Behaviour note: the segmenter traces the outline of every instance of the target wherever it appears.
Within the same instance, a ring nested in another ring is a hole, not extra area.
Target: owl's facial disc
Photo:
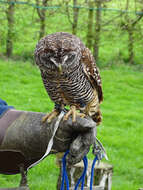
[[[65,54],[60,53],[57,55],[55,55],[49,56],[49,62],[51,66],[49,67],[53,68],[59,72],[59,74],[62,74],[67,71],[67,69],[71,70],[72,72],[72,68],[73,69],[75,65],[74,62],[75,64],[78,60],[78,55],[77,53],[72,51],[73,52],[67,52],[66,54],[64,53]]]

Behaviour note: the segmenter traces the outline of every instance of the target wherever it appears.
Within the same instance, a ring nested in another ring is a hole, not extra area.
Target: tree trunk
[[[12,56],[13,48],[13,38],[14,22],[14,11],[15,5],[16,4],[13,3],[9,4],[8,9],[6,11],[7,18],[8,24],[7,36],[6,43],[6,53],[7,57],[11,57]],[[10,2],[11,2],[11,0],[7,1]]]
[[[125,28],[128,34],[128,51],[129,59],[129,63],[132,64],[134,63],[134,51],[133,46],[134,46],[133,31],[134,27],[132,23],[131,24],[132,20],[131,18],[130,18],[128,13],[127,13],[125,17],[126,22],[125,24]],[[129,8],[129,5],[130,1],[128,0],[126,2],[126,8],[127,12]]]
[[[40,39],[45,35],[45,31],[46,23],[45,25],[46,17],[46,9],[41,9],[37,8],[37,12],[40,19],[40,24],[39,39]],[[42,0],[42,6],[44,7],[48,6],[47,5],[48,0]],[[36,0],[37,7],[38,6],[40,6],[40,4],[39,0]]]
[[[40,40],[45,34],[45,26],[46,28],[45,21],[45,16],[44,17],[43,19],[40,19],[40,25],[39,38]],[[44,12],[44,16],[45,14]]]
[[[129,58],[129,62],[130,64],[134,64],[134,40],[133,33],[133,29],[130,25],[127,30],[128,34],[128,46]]]
[[[125,16],[124,30],[125,29],[127,31],[128,35],[128,51],[129,59],[128,59],[130,64],[134,64],[134,41],[135,43],[134,38],[134,29],[136,24],[142,19],[143,15],[141,15],[137,16],[133,21],[132,17],[129,17],[131,16],[127,13]],[[129,5],[131,2],[130,0],[126,0],[126,11],[130,10],[129,9]],[[143,11],[143,7],[140,11],[141,12]]]
[[[87,47],[90,49],[92,49],[93,45],[92,43],[93,41],[93,19],[94,13],[93,6],[93,2],[89,1],[89,5],[88,18],[88,24],[87,28],[88,26],[87,31]]]
[[[96,16],[95,29],[95,33],[94,37],[95,35],[94,42],[94,53],[95,61],[98,62],[99,52],[100,37],[101,29],[101,10],[100,10],[102,2],[99,0],[96,2],[97,11],[96,9]]]
[[[76,35],[77,31],[78,20],[79,12],[79,8],[75,6],[77,6],[77,0],[73,0],[73,19],[72,30],[72,34]]]

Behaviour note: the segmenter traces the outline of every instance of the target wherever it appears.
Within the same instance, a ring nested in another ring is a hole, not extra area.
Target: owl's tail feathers
[[[95,111],[95,115],[94,113],[91,117],[97,124],[98,126],[102,121],[102,115],[100,110],[96,112]]]

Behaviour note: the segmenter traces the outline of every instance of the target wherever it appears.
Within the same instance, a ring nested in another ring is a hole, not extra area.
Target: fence
[[[94,55],[97,62],[98,62],[102,65],[109,63],[110,64],[121,61],[133,63],[140,63],[143,58],[142,50],[143,38],[143,23],[142,19],[143,15],[143,5],[139,3],[128,5],[125,1],[122,6],[111,1],[84,1],[79,4],[74,0],[74,3],[65,0],[61,2],[56,0],[50,1],[41,1],[40,4],[38,0],[28,1],[10,1],[0,0],[0,20],[1,24],[0,33],[0,54],[5,54],[9,57],[13,55],[22,57],[27,59],[33,57],[34,48],[39,38],[47,34],[59,31],[66,31],[75,34],[80,37],[83,42],[90,48]]]

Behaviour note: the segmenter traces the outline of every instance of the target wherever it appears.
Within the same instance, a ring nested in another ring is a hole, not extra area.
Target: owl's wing
[[[85,73],[87,77],[90,81],[93,88],[94,89],[96,89],[98,94],[99,102],[102,102],[103,100],[103,96],[102,87],[100,74],[95,62],[94,58],[91,53],[89,49],[87,48],[86,48],[82,50],[82,57],[81,62],[83,66],[84,73]]]

